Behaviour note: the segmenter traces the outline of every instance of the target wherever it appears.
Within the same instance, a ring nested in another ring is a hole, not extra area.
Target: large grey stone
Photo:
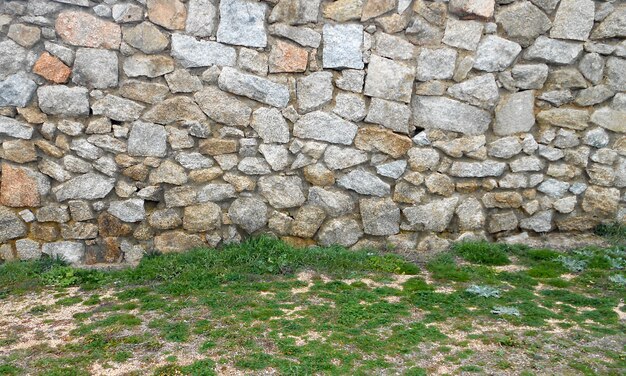
[[[355,204],[349,195],[340,191],[332,191],[319,187],[310,187],[309,194],[308,203],[314,205],[322,207],[330,217],[336,217],[348,214],[354,211]]]
[[[517,133],[522,133],[529,132],[535,123],[534,108],[534,91],[530,90],[510,94],[503,99],[497,107],[495,113],[494,134],[501,136],[505,136]]]
[[[581,43],[551,39],[544,36],[539,36],[531,46],[524,52],[524,58],[530,60],[537,60],[549,63],[566,65],[573,64],[583,51],[583,47]]]
[[[0,206],[0,243],[4,243],[9,240],[21,237],[27,235],[27,229],[26,225],[19,216],[10,209],[4,206]]]
[[[379,124],[396,132],[407,134],[410,132],[409,121],[411,115],[411,111],[408,105],[401,103],[389,101],[377,98],[372,98],[367,116],[365,120],[367,122]]]
[[[363,235],[361,228],[356,220],[348,218],[335,218],[337,219],[332,219],[323,225],[318,232],[318,242],[323,246],[340,245],[346,247],[348,247],[356,243]]]
[[[57,201],[61,202],[73,199],[81,199],[92,200],[101,199],[107,196],[110,191],[114,188],[115,183],[115,179],[111,178],[95,173],[88,173],[76,177],[54,188],[53,191]]]
[[[272,106],[281,108],[286,107],[290,99],[290,95],[288,86],[276,83],[267,79],[248,74],[244,74],[233,68],[225,67],[222,70],[218,81],[220,89],[258,101]]]
[[[124,73],[129,77],[138,77],[143,76],[151,78],[158,77],[173,71],[175,67],[175,64],[173,59],[167,56],[159,55],[149,55],[135,54],[125,59],[123,66]]]
[[[381,32],[377,32],[375,35],[375,48],[374,50],[377,55],[391,59],[404,60],[413,59],[416,50],[415,46],[408,41],[400,37]]]
[[[554,19],[554,23],[549,33],[552,38],[586,41],[594,24],[595,6],[593,0],[561,0]]]
[[[357,169],[343,176],[337,181],[337,185],[343,188],[351,190],[363,195],[369,195],[383,197],[390,194],[390,186],[379,178],[372,174],[361,169]]]
[[[366,104],[363,96],[355,93],[347,93],[341,92],[335,98],[335,105],[333,109],[333,112],[338,115],[349,121],[357,122],[363,120],[367,114]]]
[[[529,89],[542,89],[545,82],[548,76],[549,70],[548,66],[545,64],[516,64],[511,71],[511,76],[514,81],[514,84],[517,88],[526,90]]]
[[[206,185],[199,189],[197,198],[198,202],[202,203],[207,202],[215,202],[224,201],[231,198],[236,198],[236,192],[235,187],[230,184],[216,183]]]
[[[473,105],[486,109],[491,109],[497,104],[500,97],[499,94],[499,89],[493,74],[484,74],[467,80],[449,87],[447,91],[450,96]]]
[[[92,106],[92,111],[94,115],[103,115],[115,121],[132,121],[138,119],[145,108],[144,106],[133,101],[113,95],[108,95],[103,98],[96,101]]]
[[[144,207],[144,200],[142,199],[135,198],[122,201],[112,201],[109,205],[108,212],[117,218],[124,222],[139,222],[145,219],[146,213]]]
[[[446,27],[442,42],[450,46],[459,48],[471,51],[475,51],[482,36],[483,28],[483,24],[476,21],[466,21],[449,18],[446,23]]]
[[[88,89],[81,87],[69,87],[60,85],[41,86],[37,91],[38,100],[40,109],[45,113],[51,115],[74,116],[85,116],[89,115],[89,106]]]
[[[14,138],[23,139],[27,140],[32,138],[34,130],[32,127],[15,119],[3,116],[0,116],[0,135],[7,136]]]
[[[233,48],[220,43],[204,40],[198,40],[194,37],[176,33],[172,35],[171,55],[179,61],[182,66],[186,68],[205,67],[214,65],[223,66],[232,66],[236,65],[236,50]]]
[[[30,101],[37,88],[37,84],[29,78],[27,74],[21,72],[8,76],[5,81],[0,81],[0,107],[7,106],[25,107]]]
[[[483,211],[483,207],[479,200],[474,197],[467,197],[460,202],[455,210],[455,214],[457,215],[459,222],[459,228],[461,231],[476,230],[482,229],[485,223],[485,215]]]
[[[501,176],[504,172],[506,167],[506,163],[493,161],[475,162],[470,162],[454,161],[448,173],[452,176],[468,178],[469,177],[484,177],[495,176],[493,177]]]
[[[520,1],[507,6],[500,7],[495,17],[497,23],[501,24],[508,38],[509,39],[519,43],[525,47],[529,46],[537,37],[550,29],[551,25],[550,19],[538,8],[528,1]]]
[[[85,246],[82,242],[68,241],[59,241],[61,242],[48,243],[44,243],[42,247],[42,252],[54,260],[58,258],[72,264],[77,264],[81,262],[84,256],[85,252]]]
[[[137,121],[133,123],[129,136],[127,149],[130,156],[158,157],[163,157],[166,155],[167,145],[167,133],[164,126],[141,121]]]
[[[623,59],[615,57],[610,57],[606,63],[606,71],[607,83],[610,88],[616,91],[626,91],[626,74],[623,72],[626,71],[626,59]]]
[[[274,24],[269,27],[269,32],[273,35],[289,39],[305,47],[319,48],[321,41],[321,36],[319,32],[306,27],[296,27],[280,23],[278,24]]]
[[[554,227],[552,223],[553,216],[554,212],[551,210],[545,210],[539,212],[528,218],[522,219],[520,222],[520,228],[527,230],[531,230],[538,233],[545,233],[551,231]]]
[[[578,67],[583,76],[594,84],[598,84],[602,79],[604,75],[604,71],[605,65],[604,59],[597,53],[588,53],[583,56],[580,61]]]
[[[372,55],[369,63],[364,92],[368,96],[409,103],[410,101],[413,88],[413,82],[415,78],[415,68],[379,56]]]
[[[542,182],[537,188],[538,191],[543,193],[551,197],[559,198],[563,196],[567,192],[571,185],[569,183],[550,178]]]
[[[273,8],[269,18],[269,22],[285,22],[294,25],[299,24],[314,23],[318,21],[318,17],[321,0],[279,0],[278,4]]]
[[[358,165],[367,161],[369,158],[367,153],[353,148],[344,148],[333,145],[329,145],[325,150],[323,160],[327,167],[332,170],[339,170],[344,169]]]
[[[200,37],[208,37],[213,36],[217,25],[218,17],[217,18],[218,10],[215,0],[190,0],[188,7],[188,12],[185,30],[188,34]]]
[[[302,181],[300,177],[294,176],[264,176],[259,179],[258,184],[260,193],[269,203],[273,207],[277,209],[282,209],[301,206],[306,200],[306,199],[302,190]]]
[[[626,27],[623,25],[626,25],[626,6],[622,6],[618,7],[601,22],[596,28],[591,35],[591,39],[600,39],[618,37],[626,37]]]
[[[489,112],[473,106],[451,99],[443,97],[415,96],[412,104],[413,110],[414,122],[417,126],[429,129],[441,129],[441,130],[458,132],[471,135],[483,134],[488,128],[491,121],[491,116]]]
[[[265,175],[271,173],[271,169],[270,167],[263,158],[253,157],[244,157],[239,163],[237,167],[239,171],[247,175]]]
[[[214,87],[207,87],[193,96],[200,107],[211,119],[220,123],[232,126],[246,126],[250,124],[250,117],[253,109],[237,98]]]
[[[333,76],[331,72],[316,72],[297,80],[297,92],[298,108],[300,113],[305,113],[319,109],[331,101],[333,96],[333,86],[332,82]]]
[[[72,80],[75,84],[98,89],[103,89],[111,87],[116,87],[118,84],[118,61],[117,54],[113,51],[102,49],[80,48],[76,51],[73,69]]]
[[[123,37],[125,42],[147,54],[154,54],[163,51],[169,44],[169,38],[163,33],[153,24],[149,22],[144,22],[133,27],[124,29]]]
[[[403,210],[403,214],[407,219],[410,225],[414,227],[416,230],[425,231],[442,232],[446,230],[453,216],[459,200],[458,196],[434,201],[424,205],[409,207]]]
[[[267,37],[264,24],[267,8],[267,4],[246,0],[221,0],[219,8],[220,12],[220,21],[217,32],[217,38],[218,42],[236,45],[262,48],[267,45]]]
[[[364,68],[362,52],[363,40],[363,26],[358,24],[340,24],[334,25],[326,23],[323,27],[323,67],[332,69],[335,68],[341,69],[345,68],[360,69]]]
[[[263,140],[266,143],[281,143],[283,144],[289,142],[290,136],[289,125],[279,110],[275,108],[260,108],[253,113],[251,126]]]
[[[27,50],[11,40],[5,40],[0,43],[0,81],[11,75],[23,70],[27,60]]]
[[[220,228],[222,223],[222,212],[220,206],[211,202],[198,205],[189,206],[184,209],[183,222],[183,228],[189,232],[205,232],[215,230]]]
[[[443,79],[441,80],[451,79],[454,73],[456,62],[457,54],[456,50],[449,48],[438,48],[434,49],[426,48],[422,48],[417,59],[417,71],[416,78],[421,81],[427,81],[437,79]]]
[[[559,108],[555,109],[551,109],[542,111],[537,114],[537,120],[540,125],[545,125],[561,127],[577,130],[585,130],[588,126],[589,118],[589,114],[587,110],[582,110],[567,108]]]
[[[267,208],[265,203],[258,198],[252,197],[243,197],[235,200],[231,205],[228,211],[229,219],[235,224],[239,226],[249,233],[253,233],[258,230],[264,228],[268,221]]]
[[[400,216],[401,218],[400,210],[397,205],[389,198],[377,199],[379,198],[373,198],[371,199],[361,199],[359,205],[365,234],[367,234],[379,236],[399,234]]]
[[[344,120],[338,116],[320,111],[315,111],[303,116],[295,123],[293,131],[295,137],[318,140],[333,143],[348,145],[352,144],[357,132],[358,128],[355,124]]]
[[[473,68],[480,70],[490,72],[502,71],[509,67],[519,54],[522,48],[519,44],[499,37],[494,35],[488,35],[483,38],[477,49]]]
[[[614,132],[622,133],[626,133],[626,112],[622,111],[617,111],[612,109],[608,107],[604,107],[595,111],[592,115],[590,120],[594,123],[606,129],[610,130]]]

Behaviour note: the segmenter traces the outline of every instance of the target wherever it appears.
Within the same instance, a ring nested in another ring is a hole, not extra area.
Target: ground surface
[[[148,257],[136,269],[112,272],[80,271],[50,261],[0,265],[0,375],[229,375],[252,374],[300,375],[319,374],[423,375],[430,374],[561,375],[592,374],[621,375],[626,368],[625,247],[591,248],[565,252],[479,243],[457,244],[453,250],[418,265],[390,256],[338,249],[295,250],[275,240],[261,238],[218,251],[196,251],[183,255]]]

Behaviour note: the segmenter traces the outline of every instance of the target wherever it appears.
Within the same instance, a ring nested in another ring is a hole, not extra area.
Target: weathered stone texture
[[[619,1],[565,0],[327,0],[144,0],[138,1],[16,0],[0,3],[0,238],[2,259],[32,259],[58,255],[73,263],[116,262],[137,263],[145,252],[173,252],[240,241],[253,234],[270,234],[299,245],[379,246],[388,243],[406,251],[433,252],[465,239],[530,238],[547,231],[588,231],[599,223],[626,219],[626,47],[626,7]]]

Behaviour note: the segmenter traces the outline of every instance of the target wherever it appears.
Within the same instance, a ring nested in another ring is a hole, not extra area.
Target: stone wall
[[[74,263],[135,262],[148,252],[177,252],[199,246],[235,242],[252,234],[271,233],[298,244],[394,247],[407,251],[427,251],[468,237],[524,237],[552,231],[588,231],[601,221],[626,221],[626,4],[620,1],[560,0],[336,0],[5,0],[0,2],[0,138],[1,146],[0,223],[0,257],[5,260],[59,255]]]

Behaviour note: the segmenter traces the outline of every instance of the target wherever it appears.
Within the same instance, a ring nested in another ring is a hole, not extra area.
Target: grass
[[[387,373],[422,375],[440,372],[442,365],[456,373],[498,373],[500,369],[515,374],[584,374],[588,371],[617,376],[626,365],[624,355],[624,305],[620,301],[626,294],[626,287],[613,277],[622,274],[626,248],[618,229],[603,230],[615,245],[607,249],[591,248],[565,252],[489,243],[460,243],[422,266],[396,256],[369,251],[350,251],[340,247],[299,249],[265,236],[215,250],[200,249],[181,254],[147,256],[136,268],[107,272],[76,269],[54,260],[0,264],[0,323],[6,328],[0,336],[0,375],[74,375],[105,374],[107,370],[127,367],[128,375],[152,374],[157,375],[211,375],[236,371],[251,374],[273,371],[285,375],[363,375]],[[32,346],[19,346],[20,338],[32,338]],[[33,328],[18,324],[26,318]],[[584,268],[567,269],[584,263]]]

